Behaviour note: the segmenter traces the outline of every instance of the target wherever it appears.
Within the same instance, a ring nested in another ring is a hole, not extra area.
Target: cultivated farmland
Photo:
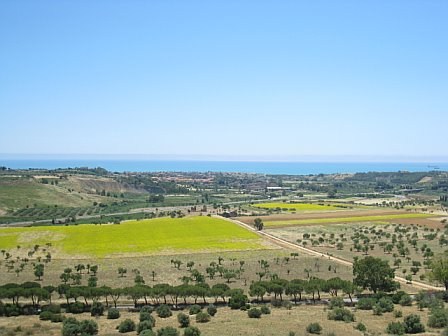
[[[5,249],[11,249],[19,245],[25,247],[50,243],[57,252],[54,257],[59,258],[76,256],[80,257],[87,256],[101,257],[115,255],[134,255],[178,253],[184,252],[242,250],[266,248],[266,244],[255,234],[227,221],[206,216],[198,217],[174,218],[162,218],[147,220],[122,222],[122,224],[96,225],[52,226],[24,228],[6,228],[0,230],[0,246]]]
[[[340,207],[342,206],[330,205],[331,204],[325,205],[320,204],[304,203],[258,203],[251,206],[264,209],[287,209],[287,211],[298,211],[302,212],[323,211],[329,211],[342,210],[348,206]]]
[[[334,218],[324,218],[295,220],[275,221],[266,221],[265,224],[267,227],[276,226],[305,225],[315,225],[329,223],[346,223],[369,222],[389,222],[398,219],[425,218],[433,217],[432,215],[416,213],[410,213],[408,214],[404,213],[402,214],[385,215],[365,216],[346,217]]]

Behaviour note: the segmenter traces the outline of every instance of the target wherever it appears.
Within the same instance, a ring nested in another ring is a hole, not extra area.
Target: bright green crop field
[[[323,205],[307,203],[259,203],[251,205],[254,207],[268,209],[277,209],[275,208],[287,209],[291,211],[320,211],[343,210],[347,210],[343,208],[330,205]]]
[[[37,244],[42,246],[48,243],[52,243],[52,251],[57,250],[60,257],[75,256],[94,256],[98,257],[148,254],[243,250],[266,248],[261,238],[256,234],[228,221],[204,216],[205,217],[165,218],[124,222],[120,224],[96,225],[89,224],[68,226],[50,226],[0,229],[0,249],[12,249],[19,245],[23,247],[31,247]]]
[[[413,218],[426,218],[433,217],[432,215],[416,213],[412,214],[406,214],[384,215],[361,216],[351,217],[343,217],[311,219],[296,220],[276,221],[268,221],[263,223],[267,227],[283,226],[292,225],[309,225],[331,223],[342,223],[365,222],[370,222],[389,221],[394,219]]]

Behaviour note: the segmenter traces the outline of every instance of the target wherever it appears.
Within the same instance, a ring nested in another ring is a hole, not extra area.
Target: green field
[[[363,216],[350,217],[332,218],[309,219],[297,220],[275,221],[270,221],[264,222],[266,227],[282,226],[291,225],[309,225],[331,223],[341,223],[366,222],[370,222],[389,221],[394,219],[413,218],[426,218],[433,217],[432,215],[415,213],[416,214],[407,214],[385,215]]]
[[[5,249],[11,249],[19,245],[23,247],[52,243],[52,249],[56,249],[61,254],[67,256],[92,256],[101,257],[115,255],[138,254],[175,253],[182,252],[259,249],[264,247],[262,241],[256,234],[225,220],[205,216],[203,217],[190,217],[177,219],[165,218],[125,222],[121,224],[95,225],[90,224],[71,226],[54,226],[18,228],[8,228],[0,229],[0,248]]]
[[[322,211],[341,210],[345,209],[339,206],[329,205],[324,205],[308,203],[258,203],[251,206],[266,209],[278,209],[276,208],[284,209],[288,209],[288,211]]]

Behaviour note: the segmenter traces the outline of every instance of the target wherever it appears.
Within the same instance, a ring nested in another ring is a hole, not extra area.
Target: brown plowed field
[[[263,222],[272,221],[281,221],[294,220],[311,219],[334,218],[356,217],[363,216],[371,216],[388,215],[405,214],[411,212],[396,210],[388,210],[376,209],[374,210],[358,210],[348,211],[326,212],[319,213],[299,214],[283,214],[264,216],[248,216],[236,217],[235,219],[247,224],[253,224],[255,218],[262,218]]]
[[[419,218],[402,218],[400,219],[395,219],[392,221],[388,221],[387,219],[387,222],[392,222],[398,224],[403,224],[407,225],[414,224],[425,226],[436,229],[439,228],[444,228],[444,224],[440,223],[440,219],[434,218],[435,219]]]

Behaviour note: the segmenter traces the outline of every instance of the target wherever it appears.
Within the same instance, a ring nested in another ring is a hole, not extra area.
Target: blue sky
[[[375,156],[448,156],[447,135],[448,113],[448,2],[444,0],[366,1],[132,1],[33,1],[5,0],[0,3],[0,153],[63,154],[140,154],[270,156],[332,155]]]

